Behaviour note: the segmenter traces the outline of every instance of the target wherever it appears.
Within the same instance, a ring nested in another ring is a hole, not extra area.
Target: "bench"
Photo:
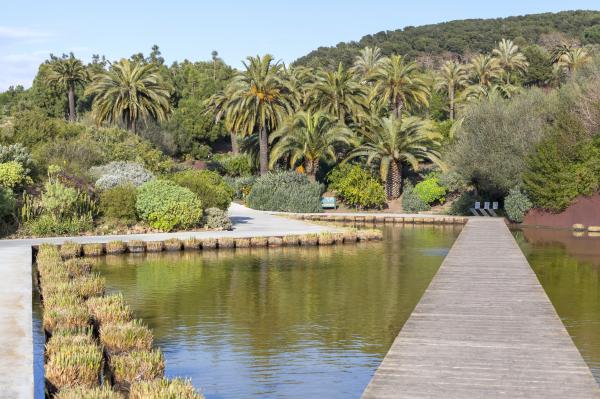
[[[336,209],[336,198],[334,197],[322,197],[321,200],[321,207],[324,209]]]

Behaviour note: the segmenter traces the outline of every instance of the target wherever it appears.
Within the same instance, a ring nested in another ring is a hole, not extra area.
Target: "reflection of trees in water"
[[[442,260],[440,256],[427,256],[423,250],[450,246],[457,234],[457,229],[417,226],[405,229],[386,227],[386,238],[383,242],[323,247],[292,247],[151,254],[141,257],[121,256],[119,262],[111,260],[102,268],[111,288],[123,291],[137,315],[147,321],[154,330],[157,341],[175,340],[193,344],[194,340],[202,340],[204,344],[243,346],[262,356],[291,350],[306,341],[318,341],[331,348],[354,348],[370,353],[385,353],[422,294]]]

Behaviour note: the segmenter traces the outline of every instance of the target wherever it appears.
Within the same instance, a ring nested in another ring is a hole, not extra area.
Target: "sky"
[[[210,59],[212,50],[217,50],[221,59],[238,68],[245,56],[270,53],[278,59],[288,63],[320,46],[331,46],[343,41],[358,40],[366,34],[458,19],[475,18],[489,18],[577,9],[600,9],[600,1],[510,0],[497,1],[443,0],[423,0],[417,1],[395,0],[298,0],[210,1],[208,5],[201,1],[185,0],[109,0],[95,1],[37,0],[5,0],[0,8],[0,92],[17,83],[29,88],[39,65],[52,53],[58,55],[71,52],[88,63],[93,54],[105,55],[111,61],[140,52],[148,54],[152,45],[158,44],[167,63],[185,59],[194,61]]]

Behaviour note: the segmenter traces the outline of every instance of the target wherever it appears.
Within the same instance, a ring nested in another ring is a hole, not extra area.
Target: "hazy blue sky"
[[[15,83],[29,86],[39,64],[51,53],[60,54],[71,51],[88,62],[94,53],[106,55],[110,60],[128,56],[141,51],[147,54],[152,44],[158,44],[167,61],[209,59],[211,50],[216,49],[225,61],[237,67],[245,56],[268,52],[288,63],[319,46],[334,45],[340,41],[357,40],[364,35],[381,31],[464,18],[484,18],[573,9],[600,9],[600,1],[553,1],[507,0],[496,2],[457,0],[453,1],[349,0],[296,0],[212,1],[208,4],[191,0],[152,1],[120,0],[85,1],[45,0],[5,0],[0,8],[0,91]]]

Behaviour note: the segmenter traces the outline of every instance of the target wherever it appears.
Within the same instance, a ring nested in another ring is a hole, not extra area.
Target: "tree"
[[[566,70],[570,75],[586,64],[591,61],[591,56],[585,49],[578,47],[574,47],[567,44],[562,44],[555,49],[553,53],[553,61],[560,67]]]
[[[502,71],[498,59],[493,57],[490,55],[485,55],[481,54],[474,57],[468,65],[475,83],[483,87],[490,86],[493,82],[495,80],[500,77]]]
[[[394,55],[383,60],[381,64],[372,74],[372,79],[375,83],[375,88],[374,93],[387,101],[397,118],[401,118],[403,110],[411,110],[416,107],[421,106],[427,106],[430,93],[428,86],[418,71],[416,62],[406,62],[402,56]]]
[[[244,63],[245,71],[241,72],[232,79],[231,85],[231,98],[228,103],[228,110],[234,131],[244,135],[251,135],[258,132],[259,144],[259,158],[261,175],[268,173],[269,133],[276,130],[283,118],[291,113],[293,108],[293,99],[286,85],[282,72],[283,66],[278,62],[274,62],[272,56],[268,54],[263,56],[248,57]]]
[[[386,184],[386,193],[391,200],[397,198],[401,195],[402,182],[402,171],[404,166],[409,166],[414,170],[418,170],[420,162],[427,161],[443,166],[437,147],[442,138],[431,122],[412,116],[400,119],[394,116],[381,119],[377,118],[369,122],[364,131],[364,143],[351,152],[348,159],[366,157],[367,164],[378,163],[381,178]]]
[[[436,80],[436,87],[439,89],[445,90],[447,94],[449,103],[449,116],[450,120],[454,120],[455,114],[455,100],[457,91],[458,91],[466,86],[468,82],[468,73],[464,67],[464,66],[454,61],[447,61],[442,68],[439,73]]]
[[[529,66],[526,71],[523,80],[523,84],[527,86],[531,86],[535,85],[540,86],[547,85],[551,82],[553,71],[551,56],[545,48],[537,45],[533,45],[524,48],[523,52],[529,62]]]
[[[232,148],[232,152],[235,154],[239,154],[239,146],[237,136],[234,130],[235,128],[235,124],[232,98],[233,96],[233,86],[230,85],[223,90],[216,93],[204,102],[207,112],[215,112],[215,122],[217,123],[223,118],[225,126],[229,131],[230,133],[230,140]]]
[[[135,132],[138,121],[144,122],[150,118],[163,123],[171,112],[170,93],[172,88],[162,79],[157,65],[153,63],[145,64],[137,63],[124,59],[112,65],[109,71],[95,76],[92,82],[87,88],[86,93],[94,95],[93,106],[93,111],[94,118],[98,124],[105,122],[111,123],[124,122],[128,130]]]
[[[369,47],[367,46],[361,50],[359,55],[355,57],[355,60],[351,71],[366,80],[376,69],[380,67],[384,59],[379,47]]]
[[[52,83],[64,86],[67,91],[69,111],[69,121],[73,122],[76,118],[75,99],[75,90],[76,86],[83,86],[88,80],[88,73],[82,62],[71,54],[68,58],[58,59],[54,60],[51,64],[50,74],[48,76],[48,81]]]
[[[498,43],[497,48],[493,49],[492,54],[498,61],[499,66],[503,68],[506,79],[506,83],[510,84],[510,78],[512,73],[524,73],[527,69],[529,65],[525,56],[519,51],[519,47],[514,44],[511,40],[503,39]]]
[[[290,166],[294,167],[299,161],[303,162],[304,169],[311,180],[315,181],[321,159],[335,161],[337,157],[337,150],[340,145],[351,145],[354,141],[354,135],[352,131],[338,122],[336,118],[321,111],[314,112],[308,111],[300,111],[293,116],[279,129],[270,136],[270,143],[276,142],[271,151],[271,166],[284,156],[290,154]]]
[[[311,110],[321,110],[337,117],[340,122],[346,124],[347,122],[366,110],[367,92],[366,88],[355,79],[355,75],[351,72],[343,67],[340,62],[336,71],[329,71],[319,70],[317,73],[317,80],[310,86],[311,98]]]

